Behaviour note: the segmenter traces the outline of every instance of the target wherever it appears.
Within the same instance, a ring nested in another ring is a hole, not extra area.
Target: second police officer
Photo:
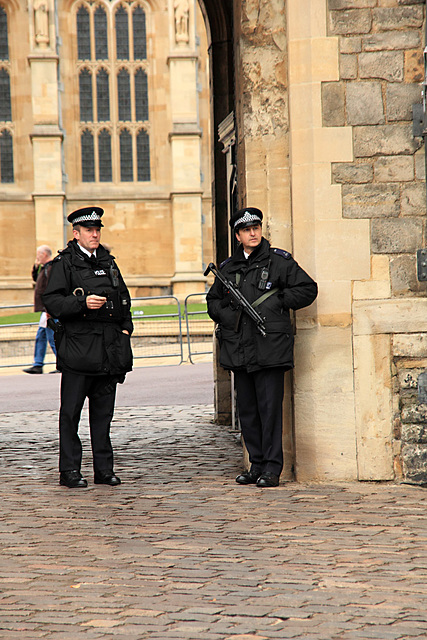
[[[242,434],[249,455],[250,469],[239,474],[235,480],[240,484],[255,484],[259,487],[274,487],[278,485],[283,465],[282,436],[282,405],[284,393],[284,373],[293,367],[293,331],[289,311],[306,307],[314,301],[317,295],[317,285],[307,273],[302,269],[287,251],[271,247],[269,243],[262,235],[262,211],[252,206],[236,211],[229,222],[239,244],[233,255],[220,265],[221,274],[239,290],[264,320],[266,337],[260,333],[254,321],[244,313],[222,282],[217,277],[207,295],[208,313],[217,324],[220,349],[220,363],[223,368],[233,371],[237,396],[237,403]]]

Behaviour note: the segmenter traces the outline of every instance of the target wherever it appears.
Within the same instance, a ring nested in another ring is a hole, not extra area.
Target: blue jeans
[[[36,336],[35,342],[34,357],[34,361],[33,366],[43,366],[47,347],[47,343],[48,341],[56,357],[56,349],[54,341],[54,333],[52,329],[39,326]]]

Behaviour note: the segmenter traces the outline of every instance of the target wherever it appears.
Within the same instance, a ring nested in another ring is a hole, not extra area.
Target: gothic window
[[[143,69],[137,69],[135,76],[135,96],[136,118],[137,121],[148,121],[148,86],[147,75]]]
[[[7,15],[5,10],[0,6],[0,60],[9,60],[8,43],[8,34]]]
[[[120,164],[121,182],[128,182],[133,181],[133,169],[132,146],[132,138],[130,132],[126,129],[120,133]]]
[[[94,146],[94,142],[93,135],[90,131],[86,130],[81,133],[81,147],[82,153],[81,157],[82,173],[82,182],[94,182],[95,180]]]
[[[93,111],[92,88],[92,76],[88,69],[84,69],[80,72],[79,79],[80,110],[80,120],[83,122],[89,122],[93,121]]]
[[[0,121],[12,121],[11,110],[10,78],[9,75],[8,70],[4,69],[0,69]]]
[[[0,135],[0,158],[1,180],[2,183],[14,183],[13,157],[13,145],[12,136],[9,131],[3,130]]]
[[[147,54],[146,14],[139,0],[119,4],[109,8],[100,0],[93,0],[83,6],[78,6],[76,13],[77,37],[77,71],[79,86],[81,172],[82,182],[120,182],[149,181],[151,177],[150,169],[149,102],[148,90],[149,80],[149,65]]]
[[[91,42],[90,35],[90,18],[88,10],[81,6],[77,13],[77,31],[78,53],[78,60],[89,60],[91,56],[90,51],[90,46]]]
[[[109,75],[105,69],[101,69],[97,75],[97,106],[98,122],[109,121],[110,119],[110,112],[109,89]]]
[[[99,134],[98,143],[98,148],[99,178],[100,182],[112,182],[112,165],[111,142],[111,137],[108,130],[103,129]]]
[[[138,181],[150,181],[150,163],[149,140],[148,134],[145,130],[141,130],[137,136],[137,161]]]
[[[10,70],[9,52],[8,45],[8,29],[7,14],[4,8],[0,6],[0,179],[1,183],[14,183],[13,150],[13,134],[12,111],[11,93]]]
[[[95,46],[96,58],[97,60],[108,59],[108,40],[107,21],[107,17],[105,11],[99,6],[95,11],[94,21],[95,31]]]
[[[120,7],[116,12],[115,16],[116,28],[116,51],[118,60],[129,60],[129,23],[128,14],[124,7]]]
[[[131,102],[130,79],[129,73],[123,69],[119,72],[117,80],[118,92],[119,121],[131,121]]]
[[[133,13],[133,36],[134,56],[134,60],[142,60],[146,59],[146,20],[144,11],[141,7],[137,7]]]

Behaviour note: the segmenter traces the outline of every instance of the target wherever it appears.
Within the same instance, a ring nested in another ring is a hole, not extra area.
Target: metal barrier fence
[[[212,342],[213,322],[207,314],[206,294],[196,293],[187,296],[184,305],[184,310],[186,322],[187,335],[188,357],[189,361],[194,365],[193,357],[199,355],[213,353]],[[188,307],[191,299],[199,298],[205,309],[191,311]],[[207,345],[211,346],[206,350]]]
[[[191,294],[185,299],[184,310],[186,331],[184,335],[182,310],[179,300],[174,296],[140,297],[132,299],[132,318],[134,322],[134,331],[132,337],[132,348],[135,359],[150,358],[156,359],[166,358],[174,364],[181,364],[187,356],[192,364],[196,356],[212,353],[212,342],[213,322],[206,314],[205,310],[193,310],[188,306],[192,304],[189,299],[194,299],[197,295],[205,305],[205,294]],[[32,366],[35,340],[39,324],[37,315],[37,322],[17,322],[16,317],[12,323],[0,324],[0,368]],[[0,306],[0,316],[18,316],[26,310],[31,313],[33,305]],[[55,357],[48,344],[46,354],[45,365],[55,365]],[[210,342],[210,349],[206,348]]]

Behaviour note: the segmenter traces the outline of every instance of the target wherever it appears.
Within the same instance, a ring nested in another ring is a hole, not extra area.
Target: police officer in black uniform
[[[237,403],[243,438],[249,454],[250,468],[237,476],[236,482],[240,484],[255,484],[259,487],[274,487],[278,485],[283,465],[282,436],[282,406],[284,391],[284,373],[293,367],[293,331],[289,311],[306,307],[314,301],[317,295],[317,285],[307,273],[302,269],[287,251],[271,247],[269,243],[262,235],[262,212],[253,206],[237,211],[230,220],[230,224],[240,244],[233,255],[220,265],[220,270],[226,279],[234,284],[264,320],[266,331],[265,338],[259,331],[255,323],[239,306],[223,284],[216,278],[207,296],[208,312],[211,318],[218,323],[217,333],[220,345],[220,363],[223,368],[233,371],[237,395]]]
[[[122,482],[114,473],[112,445],[110,439],[110,426],[113,415],[117,382],[124,382],[126,373],[132,369],[132,357],[130,338],[133,328],[130,309],[131,303],[129,293],[113,257],[100,243],[103,210],[99,207],[85,207],[70,214],[67,219],[73,226],[74,237],[53,261],[48,285],[42,298],[49,314],[55,319],[55,340],[57,348],[57,369],[62,372],[61,389],[61,404],[59,421],[60,441],[60,455],[59,460],[60,484],[72,488],[87,487],[87,482],[81,475],[82,448],[78,433],[81,412],[86,396],[89,400],[89,418],[95,483],[116,486]]]

